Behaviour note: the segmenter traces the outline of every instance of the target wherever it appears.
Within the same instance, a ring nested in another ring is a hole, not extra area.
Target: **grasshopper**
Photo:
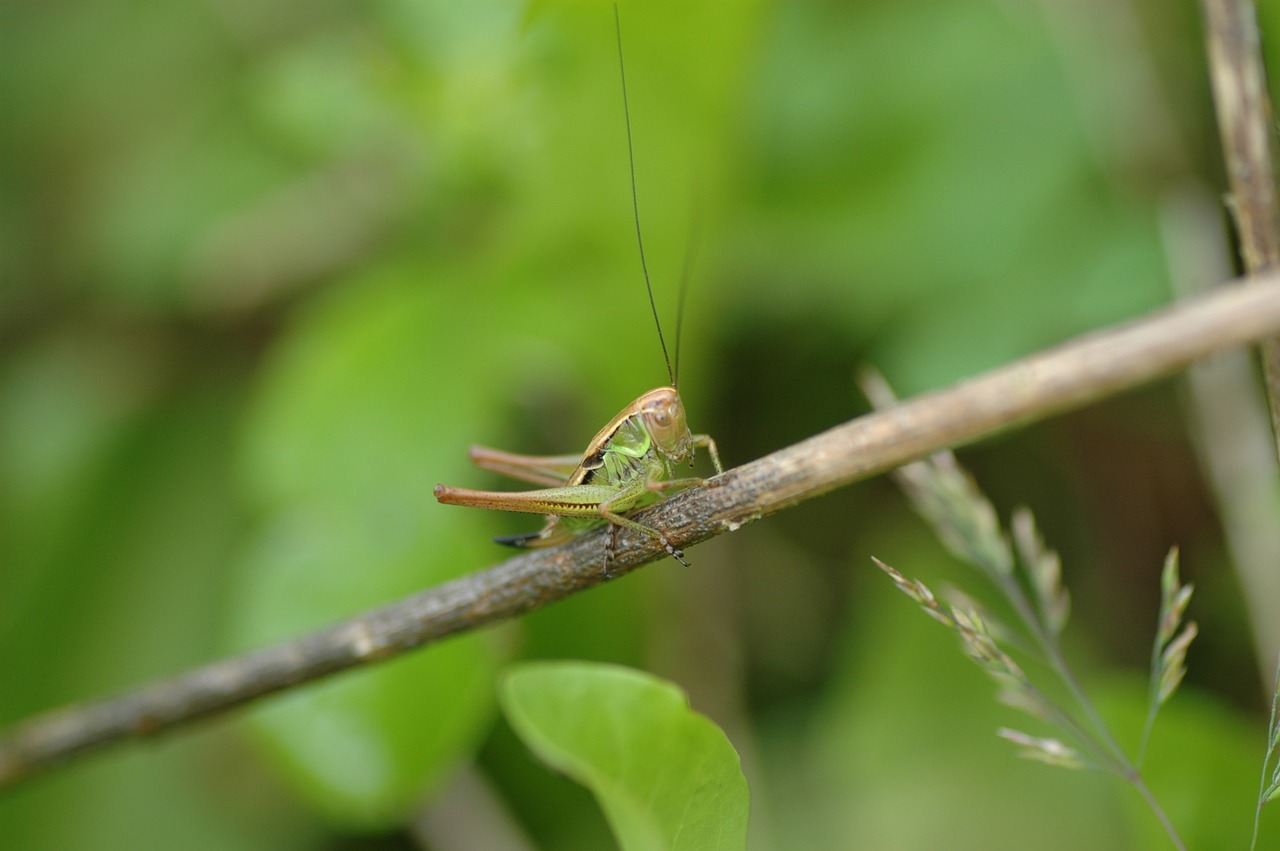
[[[678,466],[686,462],[692,467],[697,447],[707,450],[717,474],[723,471],[715,441],[706,434],[692,434],[687,424],[685,409],[677,389],[680,322],[677,326],[675,369],[669,356],[648,273],[639,216],[635,166],[618,9],[614,7],[629,162],[633,211],[642,272],[671,385],[651,389],[624,408],[593,438],[582,455],[525,456],[479,446],[471,447],[470,458],[475,465],[520,481],[545,486],[541,489],[518,492],[479,491],[437,484],[434,493],[440,503],[547,515],[545,524],[539,532],[495,538],[498,543],[524,548],[555,547],[605,523],[611,528],[605,549],[604,570],[607,575],[615,553],[618,528],[628,528],[656,538],[673,558],[688,567],[683,555],[662,531],[625,516],[630,511],[659,501],[665,493],[707,485],[706,479],[678,476]],[[690,264],[686,257],[678,311],[682,315]]]

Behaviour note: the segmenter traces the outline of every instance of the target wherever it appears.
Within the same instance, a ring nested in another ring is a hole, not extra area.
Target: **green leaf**
[[[686,696],[674,686],[644,673],[614,666],[564,662],[541,662],[518,665],[501,680],[500,701],[511,725],[530,748],[548,764],[588,787],[597,797],[623,849],[739,849],[745,847],[750,794],[735,751],[719,727],[689,708]]]

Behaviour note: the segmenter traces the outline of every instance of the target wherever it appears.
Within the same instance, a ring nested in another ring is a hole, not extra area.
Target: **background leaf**
[[[675,687],[637,671],[610,666],[544,662],[519,665],[503,676],[502,701],[509,722],[542,760],[590,788],[607,814],[621,846],[627,849],[745,849],[749,794],[734,748],[715,725],[689,708],[686,697]]]

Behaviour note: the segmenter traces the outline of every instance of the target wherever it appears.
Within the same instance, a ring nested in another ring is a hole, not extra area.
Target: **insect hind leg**
[[[606,545],[606,556],[605,571],[606,575],[616,553],[617,531],[619,527],[625,527],[645,534],[658,540],[669,556],[673,558],[685,567],[690,567],[689,563],[684,557],[683,551],[672,543],[663,532],[607,510],[602,507],[600,514],[610,522],[609,538]]]

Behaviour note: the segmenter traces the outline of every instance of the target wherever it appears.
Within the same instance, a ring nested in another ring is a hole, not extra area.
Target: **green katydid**
[[[715,442],[709,435],[693,435],[687,425],[684,406],[677,390],[681,322],[677,322],[676,355],[674,369],[663,335],[646,263],[639,216],[634,157],[618,11],[615,4],[615,19],[630,171],[633,212],[642,271],[671,385],[650,390],[624,408],[594,437],[581,456],[524,456],[478,446],[471,448],[470,460],[479,467],[528,483],[543,485],[543,489],[519,492],[480,491],[437,485],[434,494],[441,503],[547,515],[546,523],[539,532],[496,538],[497,542],[528,549],[560,545],[606,522],[610,527],[604,565],[606,574],[614,556],[617,530],[624,527],[655,537],[671,556],[687,566],[682,554],[662,531],[624,516],[627,512],[654,503],[671,491],[707,485],[706,479],[678,476],[678,464],[693,464],[696,448],[706,448],[717,474],[723,472]],[[686,258],[678,309],[682,313],[690,266]]]

